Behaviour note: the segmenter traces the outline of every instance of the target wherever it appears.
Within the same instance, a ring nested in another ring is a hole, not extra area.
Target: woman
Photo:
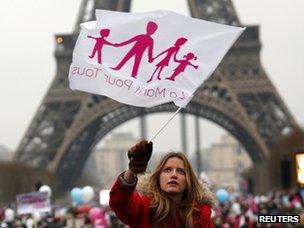
[[[150,177],[145,194],[139,194],[135,189],[137,182],[137,174],[145,172],[149,160],[152,152],[152,142],[148,142],[145,139],[134,146],[128,151],[129,163],[129,169],[118,177],[111,190],[110,195],[110,206],[120,220],[131,227],[140,227],[144,228],[155,227],[172,227],[176,228],[183,227],[213,227],[211,219],[211,211],[210,207],[213,202],[210,192],[207,188],[200,184],[192,169],[190,164],[184,154],[171,152],[166,155],[160,162],[155,171]]]

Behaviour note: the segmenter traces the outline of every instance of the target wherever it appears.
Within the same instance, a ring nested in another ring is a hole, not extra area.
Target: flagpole
[[[165,124],[163,124],[163,125],[149,141],[149,142],[153,141],[160,132],[168,125],[171,121],[178,113],[181,109],[183,107],[179,107],[175,112]]]

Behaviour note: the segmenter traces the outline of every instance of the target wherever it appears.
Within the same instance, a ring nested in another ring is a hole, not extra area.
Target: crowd
[[[213,209],[212,219],[215,227],[279,227],[302,227],[301,222],[303,225],[303,220],[297,224],[265,224],[259,224],[257,221],[259,215],[299,215],[303,214],[304,210],[304,191],[298,190],[283,190],[281,191],[272,192],[267,195],[260,196],[249,194],[245,195],[241,194],[231,194],[228,201],[223,202],[217,204]]]
[[[212,208],[212,219],[215,227],[231,227],[235,228],[240,227],[299,227],[304,226],[299,224],[273,224],[269,225],[257,223],[257,215],[300,215],[304,213],[304,190],[282,190],[259,196],[250,194],[245,195],[241,193],[235,192],[229,194],[229,198],[223,202],[217,201],[216,205]],[[0,207],[0,227],[23,227],[27,228],[34,227],[81,227],[85,228],[94,227],[102,228],[115,227],[127,227],[119,221],[109,206],[104,205],[100,207],[85,204],[78,206],[71,207],[63,206],[54,206],[52,214],[44,213],[40,214],[36,213],[29,215],[24,215],[20,216],[16,215],[15,210],[4,207]]]
[[[106,206],[93,207],[87,204],[76,206],[54,206],[52,213],[37,213],[21,215],[17,215],[13,209],[9,208],[0,208],[0,220],[1,228],[7,227],[12,228],[12,227],[16,228],[20,227],[21,228],[60,228],[64,227],[83,228],[90,228],[92,227],[97,228],[120,227],[125,227],[115,216],[113,212]]]
[[[143,140],[128,150],[129,165],[126,171],[119,174],[110,191],[105,190],[100,192],[100,197],[97,205],[93,188],[89,186],[82,188],[74,187],[70,193],[73,206],[50,206],[51,190],[49,186],[41,186],[38,193],[26,194],[25,202],[17,199],[19,213],[26,206],[34,204],[29,201],[35,195],[40,196],[49,212],[39,213],[35,209],[28,210],[20,215],[16,214],[16,206],[11,205],[6,208],[0,208],[0,221],[1,227],[23,227],[27,228],[54,227],[97,228],[120,227],[128,227],[124,223],[132,227],[153,227],[164,228],[169,227],[180,228],[189,227],[222,228],[285,227],[303,227],[304,219],[299,218],[298,223],[276,223],[269,224],[259,223],[258,217],[264,215],[270,216],[275,215],[304,215],[304,189],[275,191],[261,196],[248,194],[240,184],[241,191],[234,191],[230,189],[215,189],[213,194],[208,185],[208,181],[200,176],[195,175],[190,163],[183,153],[170,152],[163,157],[152,173],[143,175],[145,172],[153,150],[152,142]],[[106,191],[106,197],[102,197],[102,193]],[[41,201],[30,201],[40,203]],[[31,214],[27,214],[30,210]]]

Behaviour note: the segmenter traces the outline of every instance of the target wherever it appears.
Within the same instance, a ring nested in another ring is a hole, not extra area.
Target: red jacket
[[[109,204],[112,209],[115,213],[118,218],[124,223],[130,226],[130,228],[134,227],[139,228],[149,228],[151,227],[149,215],[149,207],[151,200],[148,196],[141,196],[138,192],[134,191],[136,185],[128,186],[124,185],[120,179],[120,177],[118,177],[111,189],[110,194],[110,199]],[[211,220],[211,210],[209,206],[205,204],[201,204],[199,207],[200,209],[200,214],[193,216],[193,223],[195,228],[202,227],[213,228],[213,224]],[[172,227],[176,228],[176,221],[169,221],[168,227]]]

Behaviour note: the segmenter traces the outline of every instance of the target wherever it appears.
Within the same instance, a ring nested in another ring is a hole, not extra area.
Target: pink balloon
[[[92,222],[93,222],[98,219],[103,220],[105,219],[105,215],[103,210],[102,209],[97,207],[94,207],[90,209],[89,214],[89,218],[91,221]]]

